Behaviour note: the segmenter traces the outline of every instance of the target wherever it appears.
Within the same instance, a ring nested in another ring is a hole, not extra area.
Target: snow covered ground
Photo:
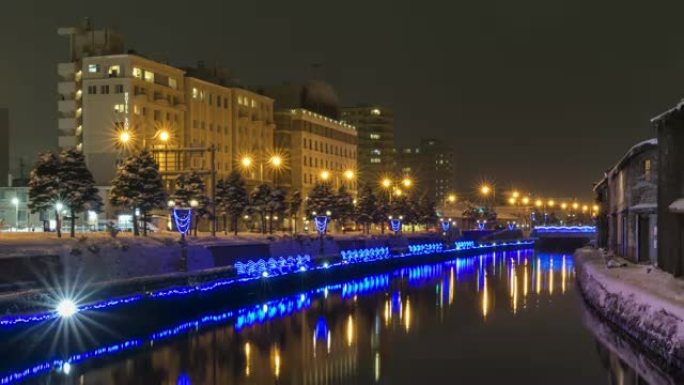
[[[684,280],[677,279],[666,273],[650,266],[632,264],[628,263],[622,267],[608,268],[605,260],[600,251],[590,248],[582,248],[575,253],[575,262],[579,286],[587,303],[606,319],[618,327],[628,336],[642,344],[644,348],[658,355],[669,365],[673,367],[684,368]]]

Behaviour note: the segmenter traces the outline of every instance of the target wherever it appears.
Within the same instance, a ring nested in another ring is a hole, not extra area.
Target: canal
[[[585,309],[575,288],[573,260],[571,254],[538,254],[530,250],[491,253],[422,265],[405,266],[307,290],[274,292],[246,300],[225,297],[220,306],[213,303],[206,310],[197,308],[197,300],[191,312],[181,303],[174,312],[147,305],[91,317],[82,313],[66,324],[33,326],[5,339],[0,350],[0,379],[2,384],[154,384],[177,385],[202,384],[512,384],[674,384],[675,380],[656,366],[630,368],[630,357],[643,364],[642,356]],[[68,362],[57,362],[63,356]]]

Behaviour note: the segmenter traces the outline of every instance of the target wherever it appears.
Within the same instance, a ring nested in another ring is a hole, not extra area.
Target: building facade
[[[443,204],[449,195],[454,192],[456,188],[455,173],[455,151],[453,147],[448,145],[437,139],[423,139],[418,147],[411,147],[403,148],[398,151],[397,160],[399,170],[402,175],[406,175],[412,177],[415,181],[420,195],[425,194],[431,199],[439,205]]]
[[[277,130],[275,138],[277,148],[286,149],[286,157],[288,165],[283,171],[282,185],[301,192],[302,196],[306,196],[315,184],[322,182],[330,183],[336,189],[343,185],[354,195],[357,189],[356,173],[357,167],[357,132],[353,126],[304,109],[291,109],[287,110],[276,111],[275,116]]]
[[[393,174],[396,170],[395,156],[396,152],[395,139],[394,114],[390,109],[379,106],[360,105],[355,107],[346,107],[341,110],[341,120],[357,128],[358,146],[358,176],[360,184],[368,183],[374,185],[384,176]]]
[[[216,148],[216,161],[217,177],[225,177],[231,170],[239,168],[243,170],[249,184],[273,181],[273,169],[264,166],[264,162],[276,152],[273,147],[275,126],[273,114],[273,99],[246,89],[227,85],[225,79],[207,76],[208,71],[198,70],[189,71],[185,78],[186,100],[187,110],[183,138],[184,146],[204,148],[213,144]],[[210,160],[204,158],[194,159],[190,167],[197,169],[208,169]],[[249,165],[244,167],[241,163],[245,159],[250,159]]]
[[[658,141],[654,139],[635,144],[620,161],[607,172],[604,178],[594,188],[600,207],[598,219],[598,242],[600,246],[610,248],[620,255],[635,262],[646,262],[657,264],[657,258],[658,250],[657,239],[659,235],[657,220],[658,164]]]
[[[657,173],[658,177],[658,266],[676,276],[684,276],[684,102],[680,102],[677,106],[652,120],[657,132],[657,136],[659,144],[658,165]]]

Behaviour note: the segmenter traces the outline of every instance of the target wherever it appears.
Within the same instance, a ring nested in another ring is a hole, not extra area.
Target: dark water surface
[[[178,385],[201,384],[619,384],[675,383],[666,375],[658,371],[654,377],[629,367],[629,354],[617,351],[610,330],[588,314],[575,290],[575,274],[571,255],[537,254],[530,250],[492,253],[440,263],[402,268],[292,295],[272,296],[254,305],[238,308],[229,304],[221,311],[213,311],[178,322],[155,321],[152,329],[142,332],[133,327],[129,336],[119,327],[115,341],[100,342],[88,328],[104,328],[100,322],[80,322],[73,332],[95,341],[95,346],[87,347],[93,357],[82,357],[71,364],[13,380],[6,376],[55,359],[54,354],[35,352],[15,363],[8,348],[0,352],[6,363],[0,367],[0,377],[7,383],[55,384],[159,384]],[[117,321],[134,325],[147,317],[143,308],[120,316]],[[80,352],[69,345],[67,357]]]

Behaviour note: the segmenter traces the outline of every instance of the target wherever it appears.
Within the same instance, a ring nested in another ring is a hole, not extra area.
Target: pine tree
[[[300,191],[296,190],[291,193],[290,197],[288,210],[290,215],[293,219],[293,233],[297,232],[297,218],[303,202],[302,197]]]
[[[271,198],[271,189],[269,185],[265,184],[261,184],[256,186],[252,193],[250,197],[250,204],[251,208],[254,212],[258,213],[260,217],[261,229],[262,234],[265,234],[266,230],[266,226],[265,221],[266,213],[268,209],[268,205]]]
[[[50,209],[55,209],[57,233],[58,237],[61,237],[61,225],[60,214],[56,208],[56,204],[59,200],[60,183],[59,174],[59,157],[53,152],[40,153],[30,173],[29,188],[29,198],[28,207],[32,213],[46,211]]]
[[[377,198],[373,192],[372,188],[366,183],[359,192],[356,210],[356,215],[357,221],[363,225],[366,234],[370,233],[370,224],[375,221],[375,213],[377,209]]]
[[[381,231],[384,235],[385,226],[391,211],[391,206],[389,200],[389,198],[385,193],[380,193],[377,202],[376,208],[373,215],[374,221],[376,224],[380,224],[381,228]]]
[[[150,151],[142,151],[141,153],[129,157],[118,167],[116,176],[112,182],[112,188],[109,198],[111,204],[133,210],[134,235],[139,235],[137,211],[139,211],[143,221],[143,234],[147,236],[147,222],[149,213],[154,209],[163,208],[167,198],[159,168]]]
[[[82,153],[75,149],[68,149],[60,152],[60,163],[59,172],[61,196],[64,200],[64,204],[68,207],[70,213],[71,227],[71,237],[75,237],[75,221],[77,212],[82,212],[86,210],[99,211],[102,204],[101,198],[95,185],[94,178],[86,166],[85,159]]]
[[[197,236],[198,222],[201,217],[206,216],[209,212],[208,208],[211,202],[209,198],[206,194],[206,185],[203,180],[202,175],[195,171],[186,174],[182,174],[176,178],[175,185],[175,190],[171,198],[175,202],[176,206],[183,207],[191,207],[193,211],[194,229],[195,236]],[[192,205],[195,200],[197,204],[194,208]]]
[[[343,184],[338,190],[334,198],[335,200],[335,206],[333,210],[334,218],[338,220],[344,232],[344,228],[345,222],[353,217],[354,213],[354,205],[352,196]]]
[[[425,225],[426,229],[429,229],[438,220],[438,216],[436,210],[436,205],[434,201],[430,199],[427,195],[423,195],[418,203],[418,212],[419,222]]]
[[[275,187],[271,192],[267,206],[267,210],[269,214],[269,233],[273,233],[273,225],[274,217],[278,216],[281,217],[285,212],[287,208],[286,199],[286,195],[285,191],[280,188]]]
[[[217,200],[216,204],[220,209],[224,216],[224,231],[228,232],[225,225],[225,216],[230,214],[232,230],[236,236],[238,233],[238,222],[239,218],[245,211],[249,203],[249,197],[245,187],[245,183],[240,173],[233,171],[226,180],[218,181],[216,193]]]
[[[332,212],[335,208],[335,195],[329,183],[317,183],[312,189],[306,202],[306,211],[308,215],[314,216],[314,212],[318,215],[325,215],[329,210],[334,215]]]

